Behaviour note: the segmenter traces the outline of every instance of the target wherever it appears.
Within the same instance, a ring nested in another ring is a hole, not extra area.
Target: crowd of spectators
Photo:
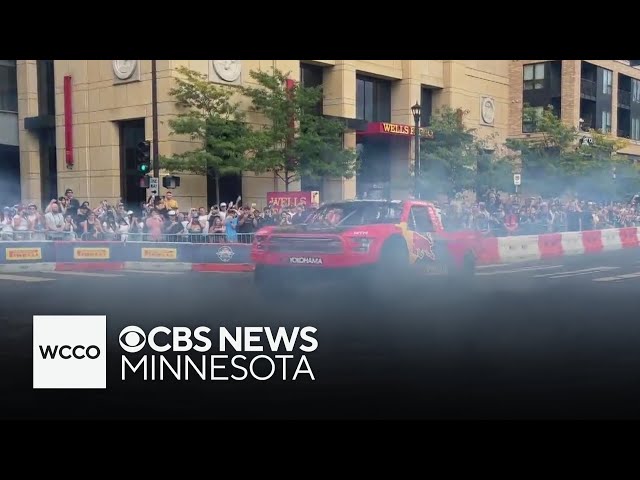
[[[636,196],[626,202],[595,202],[578,199],[562,199],[558,198],[546,199],[540,197],[500,196],[494,192],[488,194],[484,200],[479,202],[469,202],[461,198],[440,205],[443,222],[448,229],[473,229],[497,236],[520,235],[534,235],[546,233],[630,227],[640,226],[640,197]]]
[[[137,212],[127,209],[121,201],[112,206],[105,200],[95,207],[86,201],[81,203],[75,198],[72,189],[67,189],[65,196],[51,200],[44,212],[40,212],[35,204],[5,207],[0,215],[0,240],[73,240],[178,241],[220,243],[251,243],[253,235],[261,226],[274,225],[286,225],[302,223],[313,210],[303,202],[296,207],[269,205],[259,212],[255,204],[242,205],[240,196],[233,202],[212,206],[207,213],[206,207],[192,208],[187,212],[181,211],[171,191],[162,196],[154,196],[140,206]]]
[[[150,198],[135,212],[126,208],[122,201],[112,206],[106,200],[93,207],[87,201],[79,203],[71,189],[67,189],[63,197],[51,200],[42,213],[35,204],[5,207],[0,214],[0,240],[72,240],[181,241],[208,243],[251,243],[255,232],[263,226],[303,224],[318,206],[307,206],[304,201],[296,206],[281,206],[270,204],[260,211],[255,204],[243,205],[240,196],[235,201],[212,206],[208,211],[203,207],[182,211],[171,192]],[[479,202],[472,202],[460,197],[447,202],[439,202],[438,207],[446,229],[471,229],[497,236],[539,234],[554,232],[573,231],[640,226],[640,195],[627,202],[599,203],[576,199],[544,199],[540,197],[503,196],[491,191]]]

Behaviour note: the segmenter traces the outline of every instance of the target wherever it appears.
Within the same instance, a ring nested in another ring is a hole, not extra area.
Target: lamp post
[[[159,178],[159,152],[158,129],[158,110],[157,105],[158,101],[157,82],[157,67],[156,60],[152,60],[152,118],[153,136],[152,142],[153,164],[153,174],[155,178]]]
[[[414,163],[414,194],[416,198],[420,199],[419,183],[419,179],[421,171],[420,156],[420,128],[421,108],[420,104],[416,102],[416,103],[411,109],[415,123],[414,136],[414,154],[415,158]]]

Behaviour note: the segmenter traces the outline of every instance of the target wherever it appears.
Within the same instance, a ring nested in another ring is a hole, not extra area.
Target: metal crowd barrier
[[[161,234],[143,233],[87,233],[81,235],[79,239],[83,241],[111,241],[134,242],[160,242],[183,243],[229,243],[252,244],[255,233],[243,233],[230,236],[225,234],[215,233],[181,233],[169,234],[165,233]]]

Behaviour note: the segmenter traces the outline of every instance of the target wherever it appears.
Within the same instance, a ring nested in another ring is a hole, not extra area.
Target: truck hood
[[[281,226],[269,228],[269,233],[272,234],[339,234],[352,230],[356,230],[360,227],[348,226],[336,226],[310,225],[301,224],[299,225]],[[366,227],[362,227],[361,229]]]

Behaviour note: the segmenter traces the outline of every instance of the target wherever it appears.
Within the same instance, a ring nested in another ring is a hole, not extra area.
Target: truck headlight
[[[358,237],[352,239],[353,245],[353,251],[361,253],[368,253],[370,249],[372,243],[372,239],[368,238],[362,238]]]

